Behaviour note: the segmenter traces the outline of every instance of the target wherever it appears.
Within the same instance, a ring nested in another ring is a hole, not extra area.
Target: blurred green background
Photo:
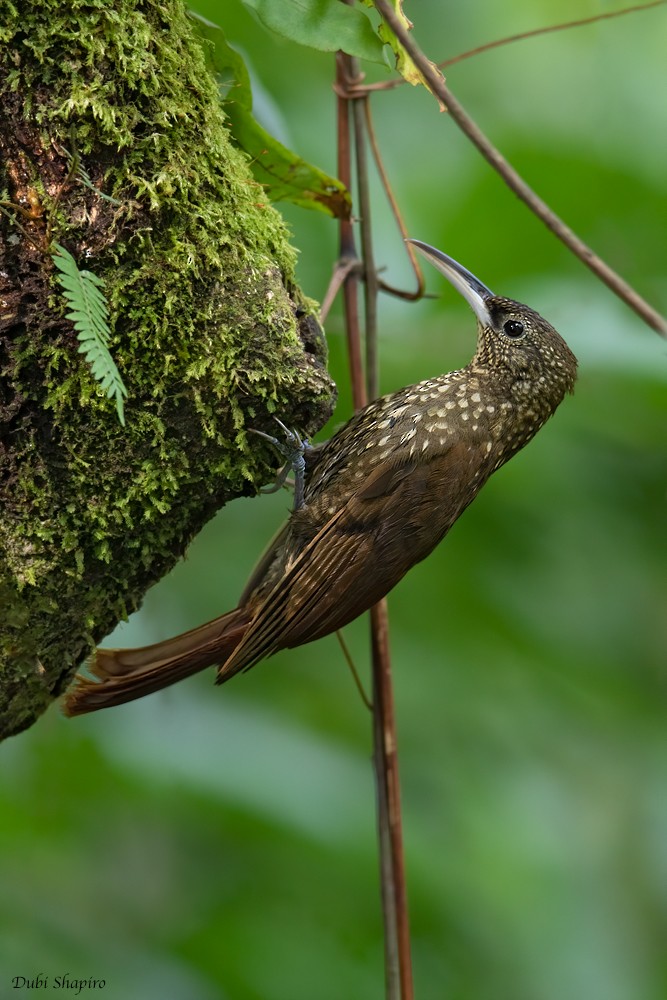
[[[378,135],[410,232],[456,257],[496,291],[529,303],[555,323],[582,362],[577,390],[533,443],[494,478],[433,557],[412,571],[390,598],[416,990],[420,1000],[661,1000],[667,998],[667,538],[667,347],[556,241],[503,186],[425,91],[404,87],[372,100]],[[105,999],[376,1000],[384,996],[369,715],[358,698],[334,637],[275,657],[218,691],[210,672],[134,705],[69,722],[54,708],[33,729],[3,745],[0,774],[0,996],[7,996],[15,974],[106,978]],[[667,7],[523,42],[451,67],[447,78],[457,96],[539,193],[662,312],[667,311],[667,68]],[[182,564],[148,594],[143,608],[109,642],[140,645],[194,626],[233,606],[255,559],[289,508],[290,496],[285,493],[231,504],[199,535]],[[208,0],[195,9],[221,25],[252,66],[258,115],[292,148],[327,170],[335,171],[332,58],[268,36],[238,0]],[[440,297],[411,306],[386,298],[381,307],[383,390],[392,389],[465,363],[474,348],[474,321],[467,307],[434,271],[427,284]],[[590,0],[459,4],[407,3],[417,38],[433,59],[443,59],[497,37],[613,8]],[[333,220],[284,207],[300,255],[299,276],[307,294],[322,298],[335,260],[337,237]],[[375,207],[376,256],[393,282],[411,281],[399,236],[378,190]],[[332,369],[341,389],[337,423],[350,413],[338,306],[327,321]],[[365,677],[367,624],[349,627],[349,640]]]

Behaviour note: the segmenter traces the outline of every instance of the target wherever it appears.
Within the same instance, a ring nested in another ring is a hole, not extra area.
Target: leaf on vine
[[[108,348],[111,333],[108,322],[109,313],[106,299],[102,291],[103,281],[90,271],[80,270],[71,254],[62,246],[55,244],[52,256],[53,262],[60,273],[57,277],[70,310],[66,315],[74,324],[80,345],[79,352],[84,354],[94,376],[110,399],[115,399],[120,424],[125,425],[124,408],[124,398],[128,393]]]
[[[343,184],[307,162],[295,154],[270,135],[256,120],[250,112],[240,106],[229,105],[226,109],[235,139],[246,152],[254,151],[254,157],[251,165],[255,179],[262,185],[270,199],[276,201],[289,201],[303,207],[323,211],[338,219],[349,219],[351,212],[351,201],[350,196]]]
[[[254,10],[261,23],[278,35],[305,46],[323,51],[333,52],[341,50],[351,55],[387,66],[387,61],[383,44],[376,33],[371,21],[364,11],[336,0],[242,0],[246,5]]]
[[[301,158],[277,140],[259,124],[252,113],[252,95],[248,70],[241,56],[228,44],[221,28],[190,11],[199,33],[210,45],[204,46],[205,56],[221,87],[226,92],[225,107],[232,139],[250,158],[250,165],[255,178],[272,201],[289,201],[300,206],[325,212],[336,218],[348,219],[351,211],[351,197],[342,183]]]
[[[422,84],[431,92],[431,88],[388,24],[384,20],[378,29],[378,34],[382,41],[391,47],[395,55],[397,71],[402,75],[405,80],[414,86]],[[389,0],[393,7],[397,16],[407,31],[411,30],[413,26],[402,10],[403,0]],[[435,63],[429,61],[432,68],[438,75],[442,76],[441,72]],[[438,99],[441,111],[446,111],[445,105]],[[372,2],[372,0],[364,0],[364,2]]]

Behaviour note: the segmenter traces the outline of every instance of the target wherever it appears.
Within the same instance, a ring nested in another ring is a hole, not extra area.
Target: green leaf
[[[235,141],[253,158],[252,169],[255,179],[263,186],[269,199],[273,201],[289,201],[302,207],[323,211],[337,218],[349,218],[351,210],[351,199],[344,185],[290,151],[261,127],[252,114],[240,105],[229,105],[227,111]]]
[[[79,352],[84,354],[94,376],[110,399],[115,399],[119,421],[124,425],[124,398],[128,393],[108,348],[111,331],[108,322],[109,314],[107,301],[102,291],[104,281],[90,271],[79,269],[73,257],[65,248],[56,244],[51,258],[59,272],[58,279],[70,310],[65,316],[74,323],[80,345]]]
[[[242,0],[245,4],[254,10],[262,23],[276,34],[305,46],[323,51],[333,52],[342,50],[352,56],[387,65],[383,43],[375,32],[372,22],[364,11],[335,0]]]
[[[396,63],[396,68],[405,80],[413,86],[422,85],[432,93],[431,87],[389,25],[383,20],[378,29],[378,35],[394,52]],[[403,11],[403,0],[390,0],[394,8],[395,13],[407,32],[411,31],[413,26],[411,21],[406,17]],[[429,59],[429,64],[436,74],[444,79],[438,66]],[[442,112],[447,110],[442,101],[435,95]],[[371,0],[363,0],[363,2],[370,4]]]
[[[252,173],[271,201],[289,201],[303,207],[325,212],[336,218],[348,219],[351,212],[351,197],[342,183],[306,161],[283,145],[262,127],[252,114],[252,96],[248,71],[242,58],[227,42],[221,28],[191,11],[200,35],[210,44],[205,45],[205,53],[209,66],[226,92],[225,110],[229,121],[231,138],[249,156]]]
[[[219,26],[190,9],[187,14],[194,20],[197,32],[208,44],[204,45],[204,53],[207,64],[217,78],[221,87],[233,87],[233,100],[249,110],[252,110],[252,94],[249,74],[243,57],[228,44],[224,32]]]

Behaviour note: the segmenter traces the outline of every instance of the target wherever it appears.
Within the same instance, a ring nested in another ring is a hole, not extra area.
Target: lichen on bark
[[[181,0],[76,0],[68,5],[40,0],[20,9],[0,1],[0,190],[0,737],[29,726],[60,692],[89,648],[138,605],[147,588],[176,562],[190,539],[227,499],[253,492],[271,476],[272,455],[246,427],[268,428],[272,412],[309,434],[323,424],[333,407],[334,389],[325,369],[326,350],[312,304],[302,296],[294,280],[294,257],[283,222],[253,180],[245,158],[230,145],[215,84],[207,70]],[[85,365],[48,253],[54,241],[64,244],[81,265],[103,278],[112,318],[112,354],[128,389],[125,429]],[[79,156],[95,187],[115,201],[104,199],[70,171],[71,157]]]

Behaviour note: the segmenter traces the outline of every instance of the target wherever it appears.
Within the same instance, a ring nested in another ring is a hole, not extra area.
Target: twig
[[[651,0],[651,2],[636,5],[605,13],[598,14],[585,18],[529,30],[491,41],[436,63],[439,69],[443,69],[491,50],[527,39],[564,30],[591,25],[596,22],[647,10],[665,4],[667,0]],[[361,96],[366,93],[390,90],[402,86],[407,82],[403,77],[363,85],[353,88],[349,96]]]
[[[342,283],[347,343],[353,406],[358,409],[365,405],[367,400],[363,375],[357,294],[358,269],[351,266]],[[337,96],[337,159],[338,177],[349,191],[352,177],[351,162],[349,102],[341,96]],[[339,262],[336,268],[358,261],[356,252],[352,222],[348,219],[341,219],[339,223]],[[347,86],[353,73],[356,81],[359,77],[351,58],[340,52],[336,58],[336,76],[342,90]]]
[[[333,88],[338,97],[350,101],[358,100],[363,107],[364,117],[364,125],[359,118],[358,126],[367,136],[380,181],[403,240],[403,246],[409,257],[411,265],[417,281],[417,288],[413,292],[399,289],[380,278],[377,271],[377,287],[388,294],[409,301],[416,301],[426,296],[423,273],[415,252],[411,244],[407,242],[408,232],[385,170],[373,124],[368,97],[372,89],[361,82],[364,77],[356,77],[352,80],[345,82],[337,80]],[[347,269],[359,262],[338,260],[320,310],[322,319],[326,316]]]
[[[377,171],[383,188],[403,240],[403,244],[408,254],[417,282],[417,289],[413,292],[409,292],[398,289],[380,279],[379,284],[380,289],[394,296],[410,301],[415,301],[424,297],[425,283],[423,273],[412,244],[406,242],[408,232],[387,175],[377,141],[370,108],[370,101],[367,96],[363,103],[366,130]]]
[[[383,600],[371,609],[371,633],[374,719],[374,759],[379,803],[380,833],[382,848],[384,910],[387,915],[387,936],[396,953],[387,964],[387,996],[410,1000],[413,995],[409,925],[403,851],[399,777],[396,744],[396,730],[391,670],[387,600]],[[377,302],[379,287],[373,252],[370,196],[365,133],[368,97],[351,101],[354,121],[362,253],[365,281],[366,384],[368,398],[375,398],[379,393],[379,365],[377,319]],[[389,872],[384,871],[385,864],[391,868]]]
[[[365,130],[365,107],[368,97],[352,100],[352,112],[354,127],[357,174],[357,187],[359,200],[361,251],[365,284],[364,295],[364,323],[366,350],[366,399],[373,399],[379,395],[379,369],[377,323],[378,277],[374,258],[371,225],[371,210]]]
[[[4,206],[10,207],[19,211],[24,217],[31,218],[29,211],[24,209],[20,206],[8,201],[0,201],[0,214],[4,215],[14,225],[19,229],[26,238],[40,254],[44,254],[44,247],[40,246],[20,223],[8,212]]]
[[[362,701],[369,711],[373,712],[373,703],[366,693],[363,686],[362,682],[344,637],[343,630],[336,630],[336,636],[346,661],[351,673],[356,687]]]
[[[355,258],[345,260],[341,257],[339,257],[320,307],[320,321],[324,323],[335,299],[343,284],[348,276],[352,271],[360,269],[360,262]]]
[[[446,85],[443,79],[405,29],[388,0],[374,0],[376,6],[425,79],[434,96],[446,105],[450,116],[473,143],[510,188],[553,233],[617,295],[653,329],[661,335],[667,337],[667,321],[589,247],[569,228],[530,187],[504,158],[467,113]]]
[[[443,69],[462,61],[502,46],[547,34],[592,24],[599,21],[615,18],[666,4],[667,0],[654,0],[650,2],[641,4],[562,23],[525,31],[486,43],[438,63],[439,68]]]
[[[391,939],[395,941],[398,961],[387,967],[387,998],[399,997],[403,1000],[414,1000],[414,991],[412,977],[411,950],[402,831],[401,807],[394,706],[389,644],[387,604],[385,599],[371,609],[371,634],[372,638],[374,727],[376,786],[382,813],[386,815],[386,821],[380,828],[381,841],[387,840],[381,850],[383,906],[388,918],[385,933],[391,930]]]

